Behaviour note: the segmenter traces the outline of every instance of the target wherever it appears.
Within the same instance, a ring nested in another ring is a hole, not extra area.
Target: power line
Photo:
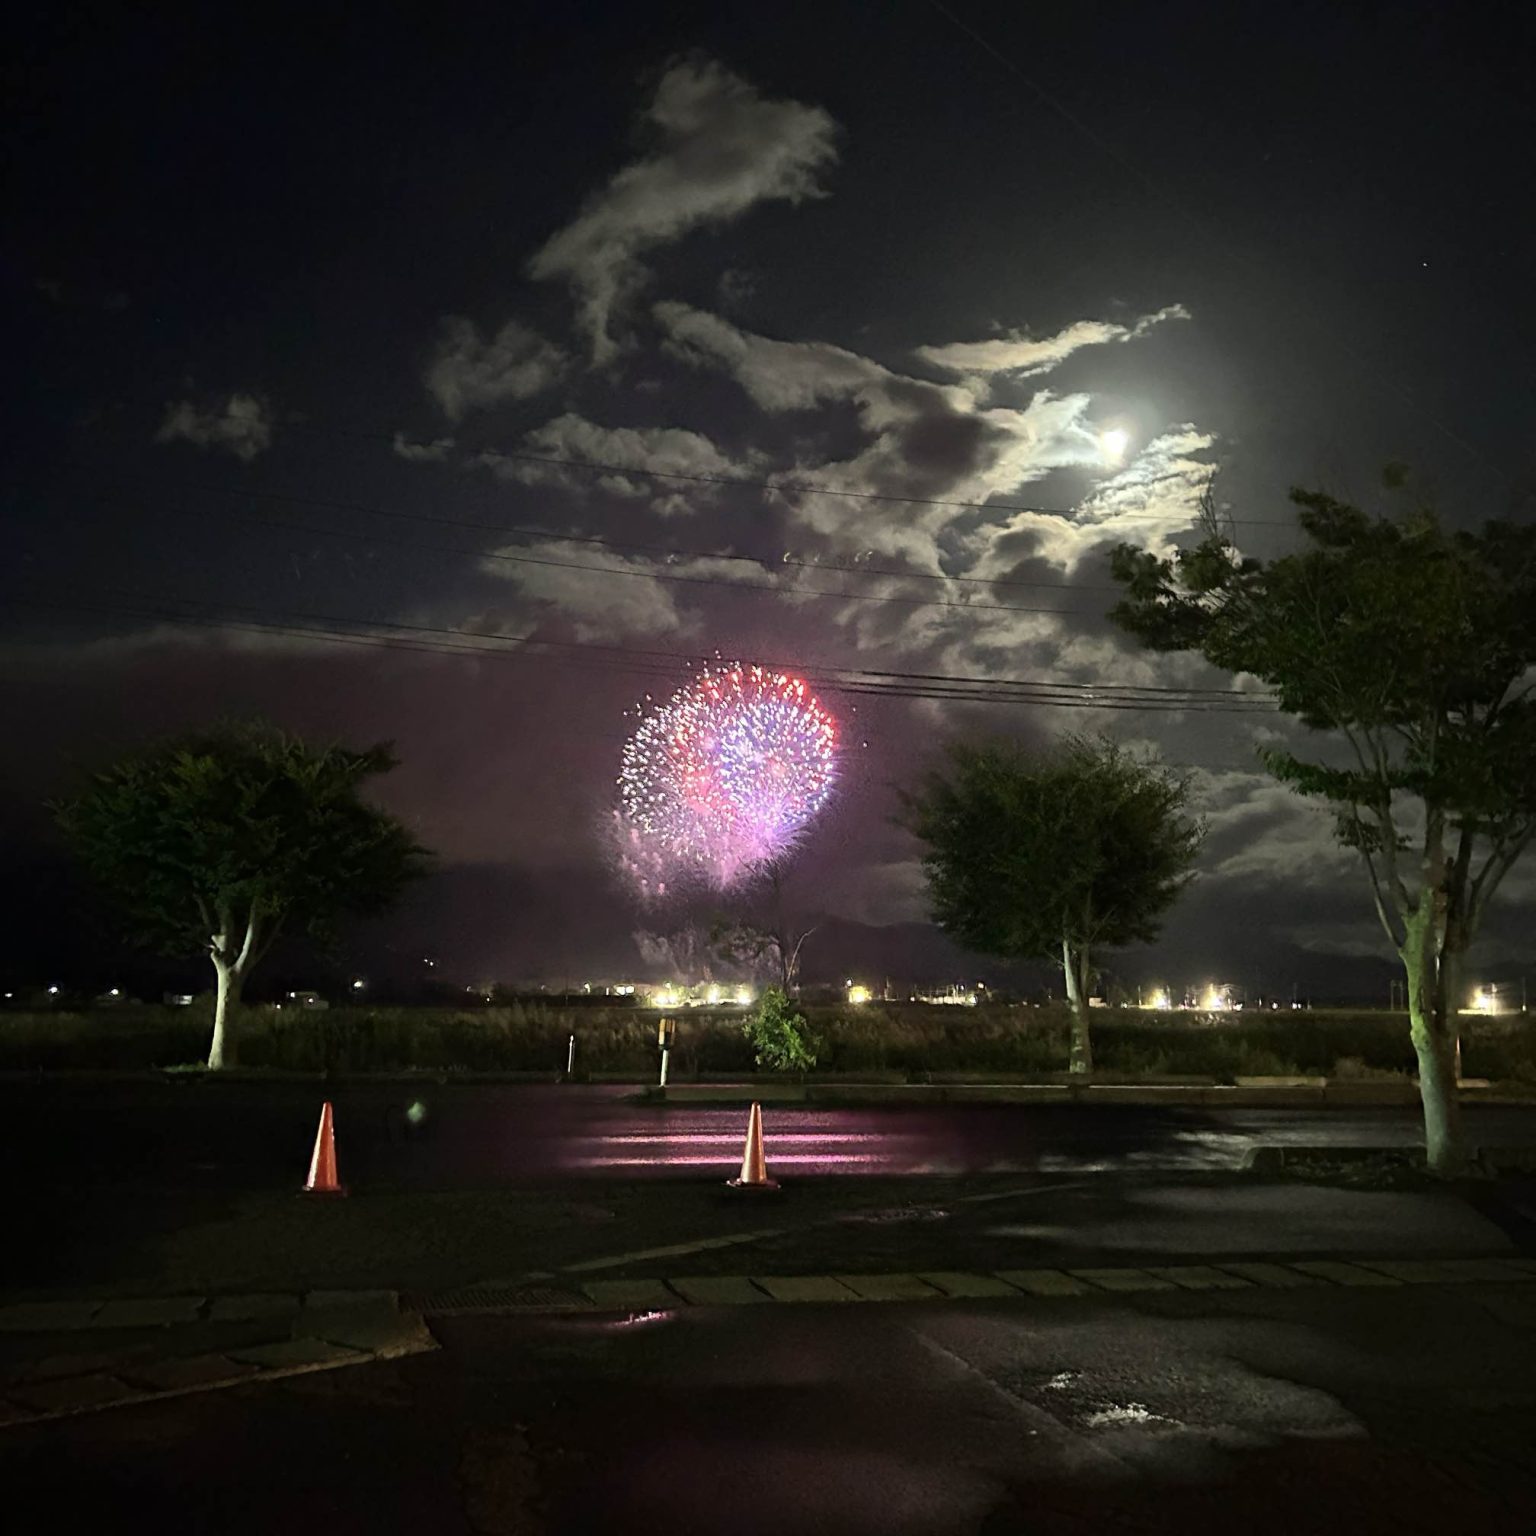
[[[395,621],[287,611],[289,622],[232,619],[193,599],[130,593],[141,605],[46,601],[4,596],[17,605],[57,612],[91,612],[153,618],[199,628],[251,630],[379,648],[543,661],[676,680],[675,666],[658,665],[658,658],[691,663],[699,658],[659,650],[636,653],[588,642],[560,642]],[[1147,685],[1073,684],[1039,680],[975,678],[843,668],[820,669],[768,664],[772,669],[804,672],[816,686],[856,696],[937,699],[958,702],[1024,703],[1076,708],[1141,709],[1157,712],[1270,713],[1273,707],[1252,693],[1223,698],[1191,690],[1188,695]],[[582,652],[599,651],[601,656],[550,657],[544,650],[550,646]],[[263,611],[241,605],[226,605],[246,614]],[[404,635],[380,634],[378,630],[405,631]]]
[[[1025,84],[1042,101],[1085,137],[1139,180],[1148,191],[1156,193],[1159,189],[1148,175],[1116,146],[1075,114],[1059,99],[1045,89],[1039,82],[939,0],[929,0],[930,5]]]
[[[1225,237],[1230,239],[1214,220],[1175,189],[1158,182],[1130,156],[1072,112],[992,42],[938,0],[929,0],[929,5],[1033,91],[1047,105],[1087,139],[1136,178],[1148,192],[1172,202]],[[1411,410],[1433,426],[1444,438],[1484,465],[1507,484],[1513,483],[1508,471],[1419,402],[1408,389],[1396,380],[1382,378],[1380,369],[1332,326],[1325,328],[1330,340]],[[1294,307],[1311,316],[1309,307],[1293,302]]]

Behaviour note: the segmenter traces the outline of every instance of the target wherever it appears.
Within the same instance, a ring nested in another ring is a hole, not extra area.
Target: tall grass
[[[533,1001],[466,1010],[369,1007],[303,1013],[249,1008],[239,1014],[239,1060],[244,1067],[305,1071],[363,1072],[399,1070],[557,1072],[565,1066],[568,1038],[576,1034],[576,1072],[647,1075],[656,1065],[655,1019],[628,1009],[569,1009]],[[1409,1074],[1416,1068],[1405,1017],[1378,1013],[1314,1012],[1211,1016],[1106,1009],[1094,1015],[1095,1051],[1100,1072],[1120,1076],[1200,1075],[1226,1082],[1240,1076],[1287,1074],[1311,1076]],[[1064,1008],[983,1006],[971,1009],[902,1004],[805,1008],[817,1040],[818,1072],[922,1074],[956,1072],[1037,1075],[1066,1069],[1067,1021]],[[202,1060],[211,1023],[204,1005],[183,1009],[128,1007],[92,1013],[0,1013],[0,1070],[163,1068]],[[754,1054],[741,1032],[741,1011],[699,1009],[682,1015],[672,1057],[673,1076],[750,1073]],[[1462,1045],[1465,1075],[1536,1083],[1536,1019],[1473,1020]]]

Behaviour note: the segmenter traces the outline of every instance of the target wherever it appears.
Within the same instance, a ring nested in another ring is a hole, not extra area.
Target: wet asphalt
[[[306,1165],[322,1100],[335,1101],[337,1143],[344,1176],[362,1184],[439,1188],[583,1178],[698,1178],[740,1162],[745,1107],[654,1106],[631,1101],[634,1090],[625,1087],[333,1083],[212,1083],[190,1078],[156,1083],[71,1083],[58,1078],[0,1083],[0,1156],[44,1182],[175,1182],[195,1170],[203,1183],[235,1190],[280,1186]],[[1274,1142],[1407,1148],[1422,1143],[1420,1119],[1413,1107],[1222,1110],[1195,1106],[972,1105],[844,1108],[799,1105],[765,1106],[765,1138],[770,1162],[792,1177],[1235,1170],[1253,1146]],[[1536,1106],[1470,1106],[1466,1119],[1473,1143],[1536,1147]]]
[[[439,1353],[0,1433],[0,1472],[11,1529],[248,1533],[614,1533],[937,1536],[941,1533],[1191,1533],[1527,1532],[1536,1513],[1536,1290],[1490,1286],[1371,1292],[1246,1293],[1008,1304],[823,1307],[770,1306],[558,1318],[468,1317],[438,1322]]]

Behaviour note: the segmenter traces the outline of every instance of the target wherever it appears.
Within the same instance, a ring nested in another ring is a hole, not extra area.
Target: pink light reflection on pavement
[[[625,1157],[616,1158],[596,1156],[575,1158],[571,1166],[586,1168],[621,1167],[654,1167],[660,1163],[670,1167],[726,1167],[726,1163],[717,1157],[699,1156],[670,1156],[659,1158]],[[872,1155],[814,1154],[799,1155],[778,1153],[769,1155],[769,1161],[776,1166],[788,1167],[833,1166],[856,1167],[897,1167],[887,1159]],[[902,1171],[919,1171],[910,1165],[900,1164]]]
[[[740,1131],[721,1132],[646,1132],[617,1135],[604,1135],[599,1138],[604,1144],[662,1144],[675,1143],[740,1144],[744,1138]],[[819,1143],[888,1143],[905,1138],[867,1133],[787,1133],[771,1138],[765,1137],[765,1144],[770,1139],[782,1142],[814,1144]]]

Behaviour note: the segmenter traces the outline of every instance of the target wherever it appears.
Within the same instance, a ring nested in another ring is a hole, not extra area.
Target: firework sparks
[[[707,669],[660,708],[645,716],[623,750],[615,831],[621,861],[644,892],[660,895],[671,886],[701,881],[720,888],[732,886],[790,850],[828,798],[836,773],[836,724],[800,678],[760,668],[737,665]]]

